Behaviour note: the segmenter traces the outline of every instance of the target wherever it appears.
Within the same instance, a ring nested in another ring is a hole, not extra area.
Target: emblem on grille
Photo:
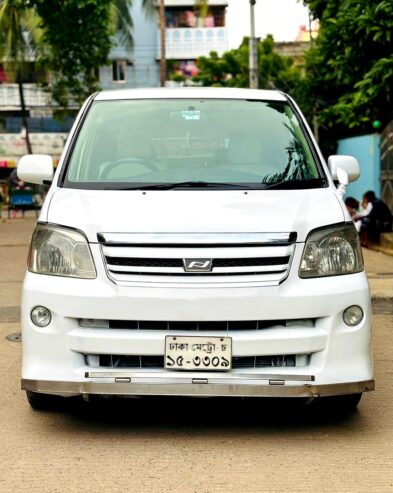
[[[192,272],[196,273],[201,272],[210,272],[212,269],[212,260],[210,259],[183,259],[183,263],[184,269],[187,272]]]

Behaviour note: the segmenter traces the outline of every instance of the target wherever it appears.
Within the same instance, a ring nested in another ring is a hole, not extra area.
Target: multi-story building
[[[185,80],[197,73],[196,60],[199,56],[208,55],[211,51],[215,51],[220,55],[228,49],[228,35],[226,25],[226,10],[229,0],[209,0],[207,14],[202,17],[199,10],[196,6],[195,0],[165,0],[166,46],[166,54],[168,73],[168,80],[176,81]],[[100,82],[103,88],[136,87],[153,87],[159,85],[160,38],[159,28],[158,11],[151,16],[142,10],[142,0],[133,1],[132,9],[134,46],[132,52],[121,46],[114,48],[110,55],[110,65],[100,68]]]

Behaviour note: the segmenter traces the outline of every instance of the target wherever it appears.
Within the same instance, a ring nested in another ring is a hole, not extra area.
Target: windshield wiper
[[[304,189],[320,187],[323,183],[322,178],[312,178],[314,179],[300,180],[287,180],[270,183],[262,182],[259,186],[256,182],[252,187],[251,185],[235,183],[196,181],[189,181],[166,183],[151,184],[145,185],[110,187],[105,187],[104,190],[171,190],[179,188],[193,188],[197,189],[212,188],[229,190],[234,189],[261,190],[274,189]]]
[[[279,189],[303,189],[318,188],[323,185],[323,180],[320,178],[311,178],[313,179],[297,180],[287,180],[275,182],[270,184],[266,184],[263,188],[263,190],[272,189],[276,188]],[[262,185],[265,185],[265,182],[262,182]]]
[[[250,189],[254,188],[247,185],[238,184],[234,183],[216,182],[196,181],[182,181],[184,182],[163,183],[137,186],[123,187],[106,187],[105,190],[169,190],[179,188],[213,188],[234,189],[232,188],[241,189]]]

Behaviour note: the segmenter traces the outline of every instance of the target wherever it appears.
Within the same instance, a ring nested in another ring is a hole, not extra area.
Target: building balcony
[[[36,83],[23,83],[23,89],[26,108],[37,107],[48,107],[52,105],[51,94],[35,84]],[[5,83],[0,85],[0,110],[20,110],[21,104],[18,84],[14,83]]]
[[[211,51],[215,51],[221,56],[228,48],[228,39],[227,28],[223,27],[211,27],[207,28],[166,28],[166,59],[181,59],[186,60],[191,59],[195,59],[201,56],[208,56]],[[160,58],[160,34],[158,31],[158,43],[157,58]]]
[[[57,108],[59,107],[57,102],[53,100],[50,88],[45,88],[36,83],[23,83],[23,92],[25,105],[26,109],[30,111],[30,115],[34,112],[42,114],[48,109],[50,115],[53,108]],[[21,110],[21,102],[18,84],[14,83],[2,83],[0,86],[0,111],[11,112]],[[68,101],[67,109],[79,109],[80,105],[76,103],[74,99],[70,97]]]

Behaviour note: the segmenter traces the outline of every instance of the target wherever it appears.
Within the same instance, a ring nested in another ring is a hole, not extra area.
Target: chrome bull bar
[[[298,375],[276,374],[253,375],[247,374],[232,376],[217,376],[207,373],[196,375],[181,376],[177,375],[171,376],[156,373],[128,372],[86,372],[84,381],[61,381],[22,379],[22,389],[44,393],[68,396],[85,394],[137,396],[189,396],[202,397],[207,396],[216,397],[220,396],[237,397],[287,397],[310,398],[358,393],[374,390],[375,386],[374,380],[329,384],[315,384],[313,375]]]

